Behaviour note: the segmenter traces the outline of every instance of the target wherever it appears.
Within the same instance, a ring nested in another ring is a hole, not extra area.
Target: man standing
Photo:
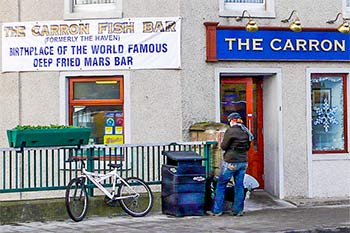
[[[226,186],[232,176],[234,179],[235,184],[234,189],[234,202],[232,208],[232,214],[235,216],[242,216],[244,207],[244,188],[243,184],[245,173],[247,168],[248,152],[251,142],[254,138],[252,134],[243,124],[240,114],[235,111],[228,116],[228,121],[231,127],[225,132],[221,147],[225,151],[222,163],[219,177],[217,182],[215,199],[212,211],[208,211],[207,214],[214,216],[218,216],[222,215]]]

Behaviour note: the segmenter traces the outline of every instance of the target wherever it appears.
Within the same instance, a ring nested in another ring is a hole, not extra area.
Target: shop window
[[[346,83],[346,75],[342,74],[313,74],[311,78],[311,97],[312,119],[312,147],[313,153],[343,153],[347,152],[347,132]]]
[[[90,138],[90,143],[101,144],[124,144],[124,123],[123,100],[123,79],[119,77],[98,78],[92,77],[90,78],[71,78],[69,82],[69,91],[70,95],[69,99],[70,115],[70,124],[76,126],[92,127],[92,134]]]
[[[83,19],[104,18],[122,18],[122,0],[65,0],[65,16],[64,14],[65,19]]]
[[[248,11],[252,17],[275,17],[274,0],[219,0],[219,15],[228,17],[231,16],[241,16],[244,10],[248,10]]]

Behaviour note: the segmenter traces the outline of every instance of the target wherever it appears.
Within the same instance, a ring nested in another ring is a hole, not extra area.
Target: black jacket
[[[224,157],[224,161],[229,162],[247,162],[247,151],[235,150],[235,146],[236,146],[240,143],[249,143],[249,135],[245,132],[243,131],[239,125],[233,125],[233,126],[226,130],[221,146],[222,149],[225,150]]]

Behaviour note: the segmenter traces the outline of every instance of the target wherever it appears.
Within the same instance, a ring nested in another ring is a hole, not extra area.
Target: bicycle
[[[107,165],[114,169],[108,173],[104,174],[90,172],[85,169],[85,163],[83,159],[75,159],[81,161],[81,176],[72,179],[67,186],[65,196],[65,203],[67,211],[71,219],[77,222],[83,220],[87,213],[88,209],[87,179],[89,180],[99,189],[105,194],[104,200],[107,205],[115,207],[118,201],[123,210],[128,214],[134,217],[141,217],[147,215],[151,210],[153,206],[153,195],[151,190],[147,184],[142,179],[135,177],[122,178],[117,172],[122,166],[122,164],[109,164]],[[101,184],[102,182],[110,178],[112,179],[112,186],[109,190]],[[117,192],[117,187],[119,187]]]

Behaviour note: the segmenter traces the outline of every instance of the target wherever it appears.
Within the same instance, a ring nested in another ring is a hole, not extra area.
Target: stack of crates
[[[206,173],[205,168],[202,164],[203,157],[191,151],[163,151],[162,154],[168,157],[165,165],[162,165],[162,213],[177,216],[204,215],[205,193]]]

